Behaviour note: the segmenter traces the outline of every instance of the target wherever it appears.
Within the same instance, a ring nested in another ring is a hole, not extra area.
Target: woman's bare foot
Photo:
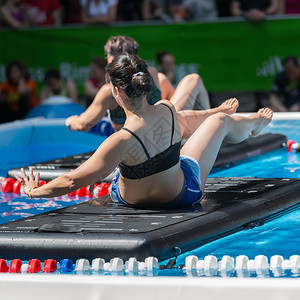
[[[251,133],[252,136],[256,136],[257,135],[271,122],[273,115],[273,111],[269,108],[260,108],[257,113],[252,115],[252,116],[257,118],[258,122],[256,127]]]
[[[239,101],[235,98],[230,98],[222,103],[218,108],[219,111],[222,112],[229,114],[234,114],[239,106]]]

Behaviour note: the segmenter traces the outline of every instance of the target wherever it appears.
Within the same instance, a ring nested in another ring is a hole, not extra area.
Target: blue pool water
[[[195,255],[200,258],[210,255],[214,255],[220,260],[225,254],[235,258],[239,255],[246,255],[252,259],[258,255],[266,255],[269,259],[274,255],[281,255],[286,259],[295,254],[300,254],[300,211],[296,211],[278,219],[259,227],[249,230],[242,231],[200,247],[194,250],[179,256],[177,261],[177,265],[185,263],[185,258],[189,255]],[[245,177],[254,176],[262,178],[273,177],[285,177],[300,178],[300,155],[293,152],[288,153],[284,148],[249,159],[230,167],[216,170],[211,173],[210,177]],[[32,200],[27,197],[0,193],[0,223],[4,223],[9,221],[19,219],[34,214],[40,213],[54,209],[64,207],[85,201],[85,198],[79,198],[61,197],[54,199],[44,199]],[[280,121],[274,120],[264,131],[284,134],[290,139],[300,142],[300,120]],[[186,274],[183,271],[178,269],[161,271],[159,275],[171,275],[182,276]],[[22,165],[32,163],[32,155],[28,155],[28,161],[22,160]],[[82,145],[77,150],[74,144],[71,151],[82,150]],[[9,169],[9,163],[2,168],[2,177],[5,168]],[[31,147],[30,151],[40,151]],[[55,152],[55,148],[50,150]],[[9,156],[6,160],[9,162]]]
[[[261,178],[300,178],[300,154],[293,152],[287,152],[285,148],[280,149],[244,161],[229,168],[224,168],[220,170],[213,170],[213,171],[210,177],[226,177],[231,176],[240,177],[249,177],[253,176]],[[292,120],[288,121],[274,121],[266,128],[265,132],[280,133],[286,135],[288,140],[294,140],[299,143],[300,139],[300,134],[299,130],[300,124],[300,120]]]
[[[300,254],[300,211],[295,211],[262,226],[249,230],[245,230],[215,241],[179,256],[178,260],[178,264],[184,264],[186,256],[193,255],[202,258],[208,255],[214,255],[220,260],[225,254],[234,257],[241,255],[245,255],[252,259],[259,255],[265,255],[269,259],[275,255],[280,255],[287,259],[291,256]],[[282,148],[259,156],[259,157],[248,159],[228,168],[213,171],[210,177],[246,177],[253,176],[261,178],[300,178],[300,153],[291,152],[287,152],[286,148]],[[280,133],[286,135],[288,138],[300,142],[300,120],[291,120],[289,121],[274,121],[266,128],[265,132]],[[181,271],[177,271],[178,275]],[[268,276],[272,276],[271,272]],[[292,276],[300,276],[295,274]]]
[[[105,137],[81,132],[72,132],[67,129],[64,119],[51,119],[47,120],[39,118],[19,121],[3,124],[0,127],[0,177],[5,177],[8,170],[17,167],[25,166],[29,164],[40,162],[96,150]],[[32,200],[26,197],[9,193],[0,193],[0,224],[32,215],[59,208],[79,203],[87,199],[85,198],[78,198],[62,197],[54,199],[46,199]]]

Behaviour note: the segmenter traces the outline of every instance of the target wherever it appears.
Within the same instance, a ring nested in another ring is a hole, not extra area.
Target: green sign
[[[46,71],[50,68],[58,68],[62,76],[73,78],[81,90],[84,79],[89,76],[89,67],[90,59],[95,56],[104,56],[103,46],[108,38],[113,35],[129,35],[138,41],[140,45],[139,55],[150,64],[155,65],[155,52],[166,50],[174,54],[178,68],[185,73],[196,72],[200,74],[210,92],[243,91],[259,90],[266,91],[270,90],[273,77],[281,68],[281,59],[287,55],[295,55],[300,57],[300,45],[298,39],[300,35],[300,19],[276,19],[257,24],[241,21],[178,24],[164,25],[81,27],[70,27],[42,29],[10,30],[0,30],[0,81],[5,80],[5,64],[14,59],[21,59],[29,68],[33,77],[38,83],[42,83]]]

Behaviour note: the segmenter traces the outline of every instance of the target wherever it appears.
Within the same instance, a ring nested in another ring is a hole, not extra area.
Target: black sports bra
[[[127,131],[134,136],[141,145],[145,153],[148,158],[147,161],[137,165],[127,165],[121,162],[119,165],[121,175],[125,178],[132,179],[140,179],[166,170],[172,167],[178,163],[180,154],[180,150],[181,142],[179,142],[173,145],[172,144],[174,132],[174,117],[172,109],[168,105],[161,103],[170,109],[172,116],[172,128],[171,143],[169,147],[165,150],[163,152],[159,153],[153,157],[150,156],[145,146],[139,137],[135,133],[128,129],[123,127],[122,129]]]

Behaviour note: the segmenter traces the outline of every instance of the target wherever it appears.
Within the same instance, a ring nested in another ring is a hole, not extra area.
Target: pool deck
[[[79,275],[75,276],[69,275],[59,275],[59,277],[51,275],[21,275],[5,274],[0,276],[0,281],[1,299],[19,300],[20,299],[36,299],[51,300],[56,299],[91,300],[100,299],[113,300],[123,298],[133,300],[154,300],[166,299],[179,300],[185,299],[234,300],[240,300],[243,295],[249,300],[266,299],[298,299],[300,291],[300,283],[299,279],[258,278],[200,278],[178,277],[145,277],[89,276]]]

